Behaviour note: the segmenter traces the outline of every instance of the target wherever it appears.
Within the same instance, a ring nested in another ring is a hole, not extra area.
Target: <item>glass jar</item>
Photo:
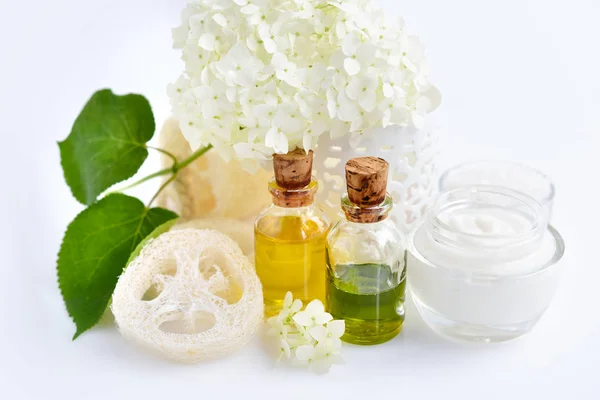
[[[392,198],[388,194],[382,204],[366,208],[354,205],[346,194],[342,199],[342,207],[347,219],[339,222],[332,228],[327,238],[327,308],[335,319],[345,319],[346,329],[342,341],[358,344],[373,344],[382,343],[395,337],[401,330],[404,318],[405,284],[405,256],[406,240],[391,220],[386,218],[393,205]]]
[[[273,197],[273,203],[260,214],[255,223],[255,258],[256,272],[262,282],[266,316],[276,315],[281,309],[285,295],[289,290],[297,298],[302,300],[305,304],[316,298],[325,302],[325,239],[330,223],[325,211],[314,203],[314,196],[318,186],[316,181],[311,181],[309,185],[295,189],[286,189],[278,185],[274,178],[269,182],[269,190]]]
[[[445,336],[472,341],[494,342],[512,339],[529,332],[548,307],[554,294],[559,278],[560,264],[564,251],[564,243],[558,232],[547,223],[547,215],[542,206],[532,198],[515,190],[493,186],[474,186],[442,192],[430,210],[426,221],[415,231],[409,244],[407,262],[410,273],[409,287],[416,305],[425,322],[435,331]]]
[[[543,173],[533,168],[513,162],[493,161],[476,161],[460,164],[449,169],[440,177],[439,187],[440,191],[444,191],[461,187],[470,187],[476,185],[487,185],[503,187],[513,189],[526,194],[530,196],[540,203],[549,217],[551,216],[552,209],[555,192],[554,186],[550,179]]]

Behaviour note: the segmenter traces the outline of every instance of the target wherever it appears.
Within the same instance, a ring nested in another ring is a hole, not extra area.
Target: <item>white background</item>
[[[530,336],[506,344],[483,346],[459,345],[442,341],[429,332],[411,306],[403,335],[379,347],[344,347],[346,365],[334,367],[328,375],[316,376],[302,370],[274,368],[257,341],[228,359],[192,366],[176,365],[146,356],[125,342],[112,326],[95,328],[72,343],[73,325],[66,313],[56,284],[55,260],[64,229],[81,208],[72,198],[60,171],[57,141],[65,138],[82,105],[95,90],[107,86],[119,93],[140,92],[150,99],[159,125],[170,113],[164,87],[183,69],[176,52],[171,49],[170,28],[176,25],[183,0],[56,0],[0,1],[0,100],[2,236],[0,242],[0,399],[116,399],[187,398],[210,399],[276,398],[297,399],[323,398],[466,399],[599,399],[600,317],[598,310],[600,267],[598,260],[599,199],[600,73],[600,1],[516,0],[492,1],[470,0],[384,0],[390,14],[403,14],[409,28],[426,42],[434,80],[443,93],[443,105],[435,114],[443,129],[441,145],[443,167],[469,159],[506,159],[528,163],[551,175],[558,188],[553,222],[566,239],[565,274],[551,308]],[[134,194],[146,196],[156,189],[154,182]],[[150,173],[157,167],[155,155],[143,168]]]

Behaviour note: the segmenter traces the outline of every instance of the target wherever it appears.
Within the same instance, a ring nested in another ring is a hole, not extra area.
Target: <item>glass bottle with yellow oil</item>
[[[347,194],[342,198],[342,208],[346,217],[331,229],[327,238],[327,308],[335,319],[344,319],[346,328],[342,341],[365,345],[382,343],[392,339],[401,331],[404,320],[405,279],[405,257],[406,241],[404,236],[387,217],[392,207],[392,199],[386,192],[389,165],[384,159],[373,157],[362,157],[349,160],[346,165]]]
[[[297,149],[286,154],[274,154],[273,161],[275,176],[269,183],[269,190],[273,197],[273,204],[261,213],[255,223],[255,259],[256,271],[262,283],[266,316],[276,315],[281,309],[285,295],[289,290],[297,298],[306,303],[314,299],[325,301],[325,277],[326,273],[325,242],[330,223],[326,213],[313,202],[317,188],[317,182],[311,179],[313,152]]]

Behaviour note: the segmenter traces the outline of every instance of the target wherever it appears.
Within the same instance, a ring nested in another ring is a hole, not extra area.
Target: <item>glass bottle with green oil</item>
[[[324,211],[313,202],[317,188],[317,182],[311,179],[313,153],[298,149],[286,154],[274,154],[273,161],[275,176],[268,185],[273,198],[273,204],[261,213],[255,223],[255,261],[256,271],[262,283],[266,316],[272,316],[278,313],[281,309],[285,295],[288,291],[305,303],[315,299],[325,300],[326,260],[325,249],[326,235],[330,226],[330,222]]]
[[[342,340],[356,344],[367,345],[383,343],[393,338],[401,331],[404,320],[405,287],[406,283],[405,260],[406,241],[403,235],[387,217],[392,207],[392,199],[386,192],[389,165],[384,159],[373,157],[361,157],[349,160],[346,165],[347,194],[342,198],[342,208],[346,217],[332,228],[327,237],[327,280],[326,287],[327,307],[334,319],[345,319],[346,329]]]

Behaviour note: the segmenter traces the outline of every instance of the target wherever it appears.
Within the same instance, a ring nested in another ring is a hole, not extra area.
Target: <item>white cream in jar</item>
[[[410,244],[407,260],[408,282],[414,300],[425,321],[435,330],[444,335],[468,340],[499,341],[517,337],[529,331],[548,307],[556,288],[559,269],[556,264],[562,257],[564,245],[558,232],[547,225],[547,214],[539,203],[522,193],[508,189],[489,186],[476,186],[443,192],[430,210],[427,220],[415,231]]]

